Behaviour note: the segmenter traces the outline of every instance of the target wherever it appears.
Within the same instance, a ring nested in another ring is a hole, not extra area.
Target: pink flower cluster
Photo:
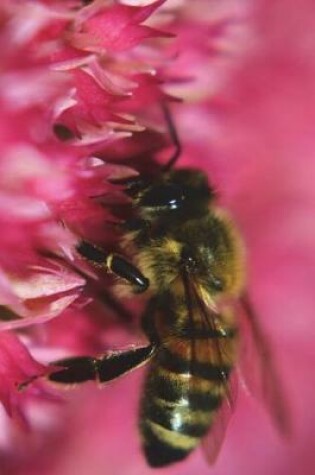
[[[220,194],[220,202],[229,209],[243,233],[248,251],[248,286],[266,331],[271,337],[291,402],[295,433],[288,446],[279,442],[263,412],[245,395],[241,396],[222,454],[212,473],[257,474],[312,474],[315,466],[312,444],[315,436],[313,345],[314,338],[315,224],[315,143],[313,127],[315,116],[314,6],[312,0],[255,0],[169,0],[145,1],[93,0],[3,0],[0,5],[0,228],[0,375],[0,472],[13,475],[44,473],[48,475],[147,473],[136,428],[137,403],[141,371],[101,389],[89,383],[65,394],[39,378],[26,388],[22,383],[48,371],[46,363],[65,355],[95,354],[128,341],[142,341],[135,328],[142,302],[116,301],[123,323],[112,308],[111,277],[93,269],[75,253],[76,243],[83,237],[111,251],[119,241],[110,205],[123,203],[123,194],[109,180],[133,176],[165,159],[170,149],[160,102],[169,101],[184,149],[179,163],[204,169]],[[183,474],[210,471],[198,451],[182,464],[166,471]]]

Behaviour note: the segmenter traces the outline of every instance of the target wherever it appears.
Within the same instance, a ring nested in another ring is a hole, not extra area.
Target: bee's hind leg
[[[110,381],[119,377],[146,363],[152,356],[155,350],[155,345],[151,344],[145,347],[135,347],[122,350],[113,351],[105,353],[97,358],[86,356],[81,356],[63,359],[52,363],[53,367],[61,368],[48,374],[48,380],[63,384],[71,384],[82,383],[87,381],[94,380],[103,383]]]

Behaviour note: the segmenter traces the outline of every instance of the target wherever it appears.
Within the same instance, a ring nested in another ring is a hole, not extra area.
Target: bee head
[[[214,192],[209,186],[207,178],[205,174],[199,170],[189,169],[186,168],[172,171],[143,189],[135,199],[135,203],[143,216],[148,219],[161,216],[185,217],[186,219],[190,216],[203,215],[206,211],[210,201],[214,196]]]

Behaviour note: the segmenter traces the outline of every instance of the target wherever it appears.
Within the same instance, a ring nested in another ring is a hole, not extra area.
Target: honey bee
[[[173,168],[180,153],[180,143],[166,108],[165,116],[175,145],[175,153],[157,178],[149,180],[142,178],[125,183],[125,193],[132,199],[133,219],[127,221],[121,247],[125,254],[107,253],[86,241],[81,241],[77,249],[79,254],[92,263],[113,273],[134,293],[147,293],[148,302],[142,318],[142,327],[149,345],[104,353],[99,357],[76,357],[61,360],[53,364],[59,367],[48,375],[51,381],[66,384],[95,380],[101,383],[106,383],[144,364],[149,363],[140,406],[139,426],[144,454],[151,467],[162,467],[184,459],[199,445],[203,445],[210,463],[214,461],[219,451],[229,417],[233,410],[238,369],[244,363],[243,374],[253,391],[259,392],[279,428],[284,431],[288,428],[281,387],[272,362],[270,347],[245,294],[245,256],[243,243],[231,219],[216,204],[216,195],[204,172],[193,168]],[[242,351],[242,344],[247,337],[259,358],[255,371],[255,382],[251,381],[253,374]]]

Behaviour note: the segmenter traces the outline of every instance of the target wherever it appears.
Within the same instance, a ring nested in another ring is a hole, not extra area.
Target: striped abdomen
[[[234,360],[235,340],[233,332],[224,336],[224,343],[220,342],[220,347],[224,350],[224,354],[218,354],[218,341],[222,339],[222,335],[210,335],[205,332],[193,336],[189,335],[179,338],[173,337],[162,345],[153,359],[145,385],[141,409],[140,428],[143,439],[144,451],[149,464],[156,467],[166,465],[185,458],[200,442],[201,438],[208,432],[217,410],[226,394],[226,381]]]

